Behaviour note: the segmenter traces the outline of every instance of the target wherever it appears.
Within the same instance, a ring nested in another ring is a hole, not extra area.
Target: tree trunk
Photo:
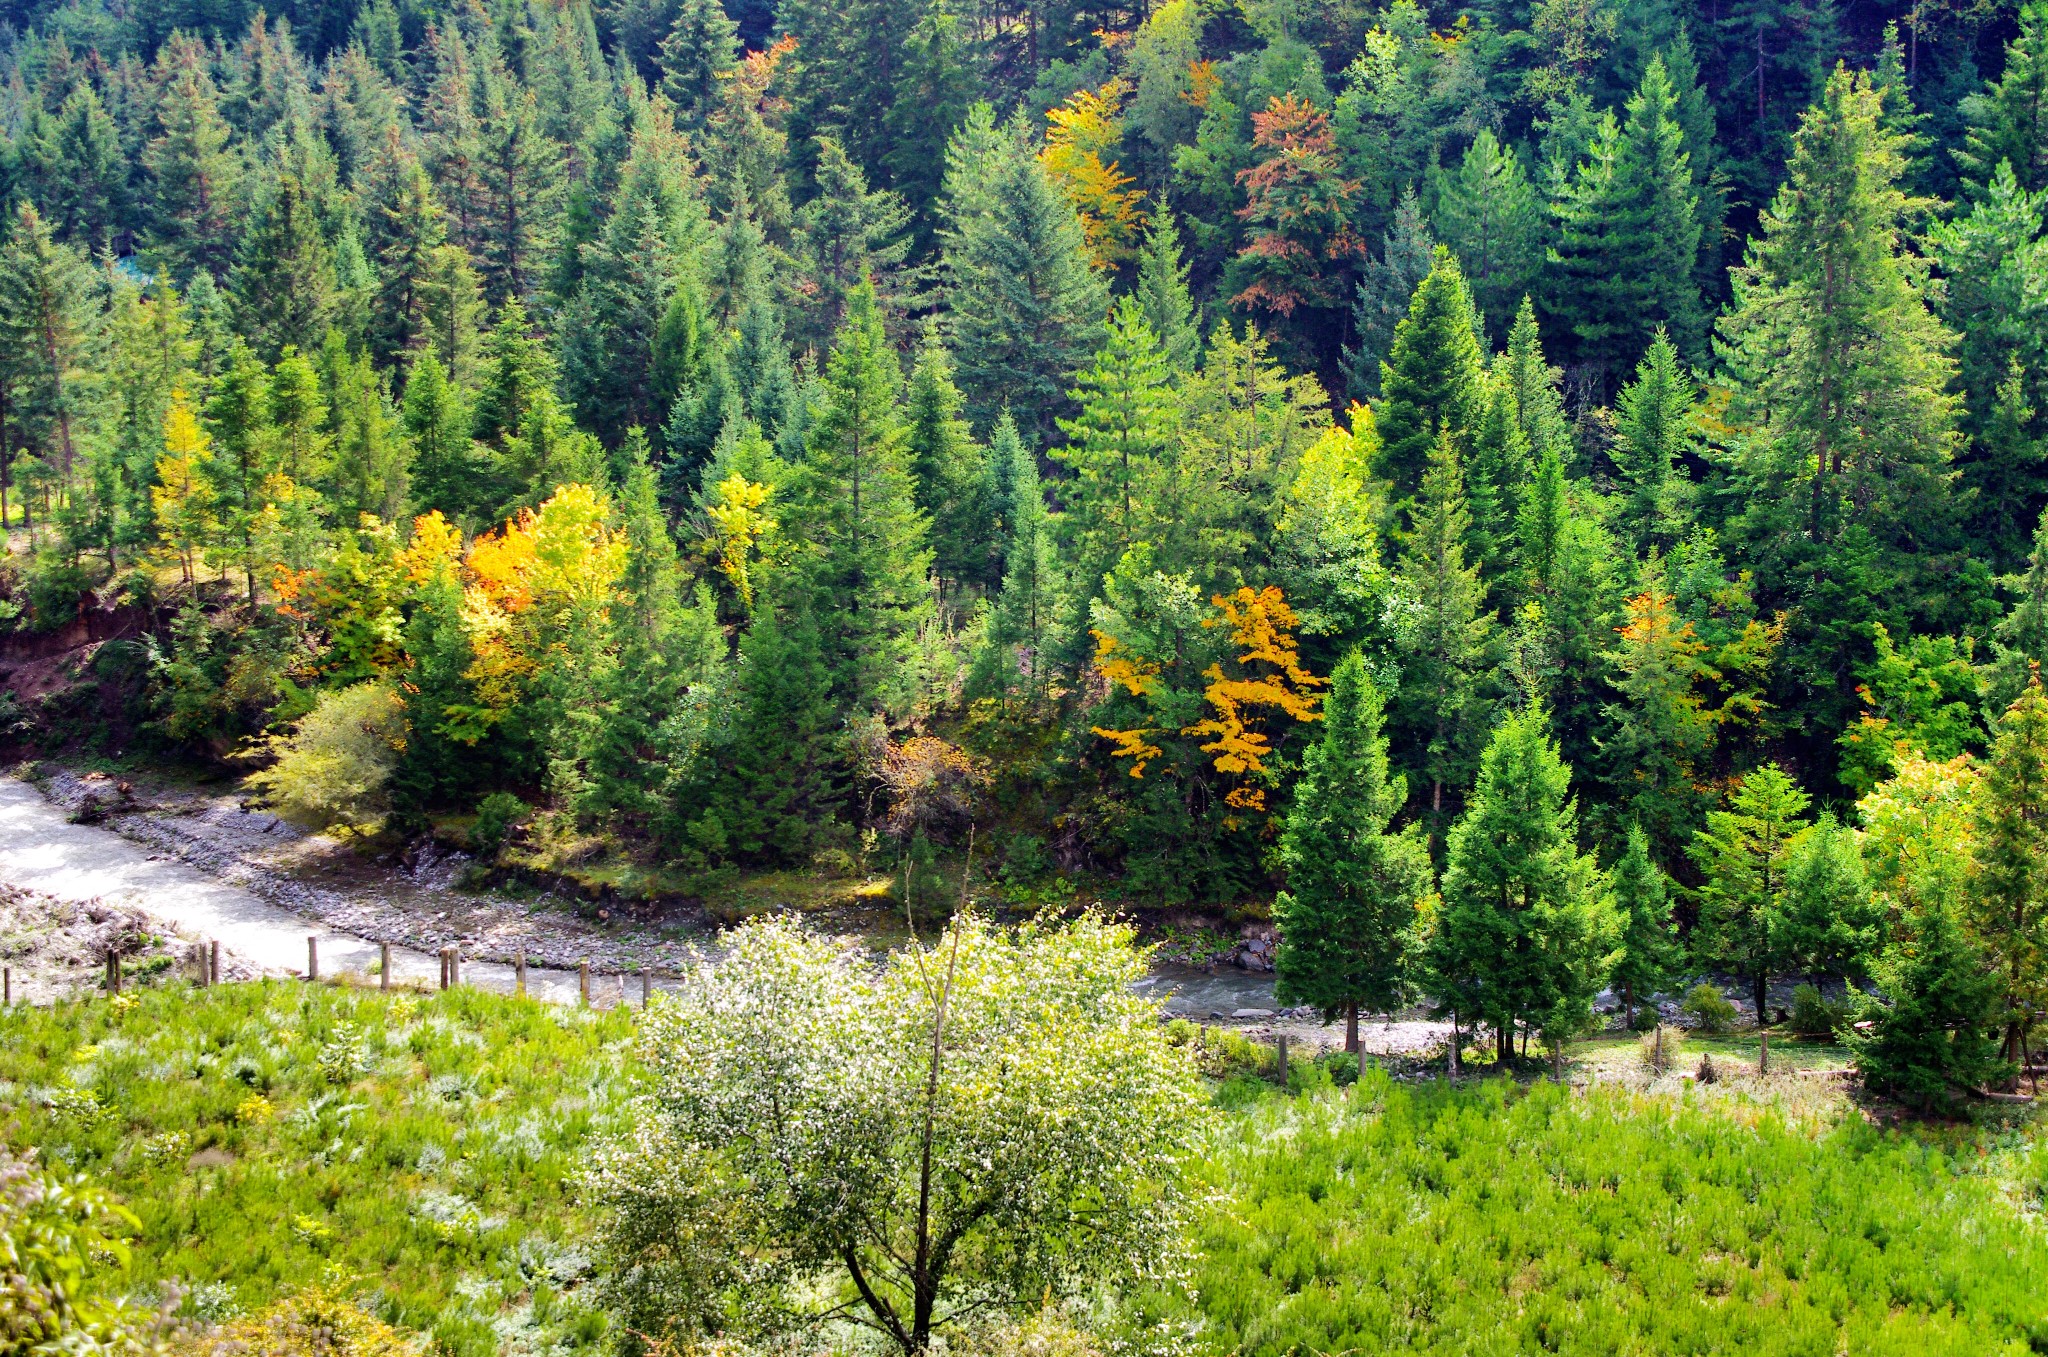
[[[1345,1051],[1355,1054],[1359,1048],[1359,1005],[1355,1000],[1346,1004],[1346,1040]]]
[[[1768,979],[1766,970],[1760,966],[1753,977],[1753,998],[1755,1003],[1757,1021],[1760,1027],[1765,1024],[1768,1016],[1766,1010],[1768,995],[1767,985]]]

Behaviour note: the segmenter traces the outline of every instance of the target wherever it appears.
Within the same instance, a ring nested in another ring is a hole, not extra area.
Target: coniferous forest
[[[481,899],[576,899],[588,933],[818,906],[874,909],[895,930],[864,964],[789,921],[750,922],[638,1018],[526,1003],[474,993],[375,995],[340,985],[122,994],[121,946],[163,978],[184,964],[139,923],[104,958],[113,1002],[0,1011],[0,1142],[0,1211],[0,1355],[71,1335],[208,1334],[223,1353],[735,1352],[1213,1353],[1557,1351],[2038,1351],[2044,1158],[2032,1122],[2048,1003],[2048,0],[1846,6],[1814,0],[39,0],[0,0],[0,731],[15,756],[200,780],[382,861],[454,845]],[[1342,1056],[1157,1018],[1136,938],[1185,943],[1269,957],[1279,1015],[1347,1025]],[[1771,1086],[1770,1029],[1848,1051],[1857,1102]],[[1642,1091],[1565,1090],[1566,1050],[1642,1033]],[[161,1315],[78,1288],[132,1234]],[[1408,1011],[1433,1044],[1374,1069],[1358,1019]],[[1739,1022],[1759,1104],[1708,1098]],[[75,1168],[119,1183],[143,1216],[52,1176]],[[1693,1077],[1667,1019],[1711,1044]],[[1516,1076],[1461,1090],[1461,1060]]]
[[[1764,985],[1771,972],[1860,973],[1925,906],[1982,915],[1965,940],[2005,970],[2005,1054],[2022,1056],[2043,860],[2033,779],[2048,712],[2032,676],[2048,639],[2048,8],[1872,11],[1629,0],[1427,9],[1407,0],[1175,0],[1156,6],[699,0],[193,9],[12,4],[5,21],[0,480],[8,625],[38,634],[127,608],[153,619],[146,640],[98,656],[97,708],[10,699],[14,717],[156,756],[236,762],[271,804],[341,831],[405,836],[460,819],[486,848],[515,836],[540,863],[603,863],[684,895],[768,871],[895,875],[929,894],[978,822],[980,862],[1014,893],[1064,890],[1139,906],[1273,904],[1296,949],[1369,960],[1283,966],[1282,987],[1333,1010],[1423,992],[1507,1028],[1579,1013],[1624,915],[1645,987],[1675,951]],[[1920,862],[1909,814],[1933,805],[1960,816]],[[1502,940],[1548,957],[1503,978]],[[1558,920],[1500,905],[1509,882]]]
[[[1582,1008],[1595,942],[1644,909],[1637,954],[1674,944],[1737,975],[1859,971],[1928,900],[1990,919],[1971,936],[2016,977],[2040,940],[2028,909],[2044,868],[2028,771],[2048,733],[2032,674],[2048,639],[2048,8],[1874,10],[1625,0],[1425,8],[1407,0],[1174,0],[1155,6],[690,0],[190,9],[10,4],[5,21],[0,480],[9,625],[36,634],[127,607],[154,620],[147,641],[99,656],[99,707],[72,713],[15,700],[15,718],[170,758],[237,761],[271,803],[344,831],[405,835],[473,816],[486,846],[515,834],[541,862],[603,861],[685,895],[765,871],[899,874],[932,890],[978,820],[980,861],[1014,892],[1059,888],[1143,907],[1272,900],[1302,949],[1381,937],[1358,975],[1298,965],[1282,985],[1329,1007],[1412,993],[1511,1025]],[[1938,836],[1940,886],[1882,846],[1909,809],[1985,799],[2011,824]],[[1504,987],[1494,959],[1504,937],[1549,947],[1495,901],[1504,880],[1529,885],[1581,940]],[[1435,912],[1395,943],[1372,912]],[[2027,1005],[2012,981],[2006,1050],[2017,1059]]]

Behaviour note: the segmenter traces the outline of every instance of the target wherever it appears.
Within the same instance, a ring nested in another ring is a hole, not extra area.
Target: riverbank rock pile
[[[94,899],[81,902],[67,901],[14,885],[0,884],[0,960],[12,973],[12,997],[15,1002],[50,1002],[103,989],[109,952],[120,954],[125,983],[148,984],[186,976],[193,954],[194,941],[176,935],[141,909]],[[223,955],[223,979],[253,979],[257,973],[238,958]]]

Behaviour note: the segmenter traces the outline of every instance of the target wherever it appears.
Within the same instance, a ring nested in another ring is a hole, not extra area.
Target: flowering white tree
[[[1172,1271],[1182,1258],[1183,1174],[1199,1133],[1199,1089],[1191,1063],[1165,1040],[1152,1005],[1130,989],[1143,967],[1129,930],[1097,919],[1006,931],[964,914],[934,946],[904,948],[881,964],[777,920],[735,929],[723,960],[650,1009],[639,1044],[647,1073],[632,1131],[599,1151],[584,1185],[603,1213],[611,1301],[635,1332],[678,1335],[850,1322],[872,1328],[906,1353],[924,1352],[937,1329],[995,1311],[1024,1309],[1120,1276],[1134,1283]]]

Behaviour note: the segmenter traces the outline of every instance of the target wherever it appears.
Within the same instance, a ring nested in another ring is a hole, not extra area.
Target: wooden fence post
[[[391,955],[391,946],[387,943],[380,943],[379,950],[379,965],[380,989],[388,991],[390,987],[392,962]]]
[[[527,993],[527,959],[523,951],[515,960],[515,992],[518,997],[524,998]]]
[[[587,959],[578,963],[580,1002],[587,1007],[590,1002],[590,967]]]
[[[209,942],[209,985],[215,985],[221,983],[221,944],[217,938]]]
[[[642,1008],[645,1009],[649,1004],[651,997],[651,973],[643,969],[641,973],[641,990]]]
[[[310,982],[318,981],[318,962],[317,935],[308,935],[306,939],[307,949],[307,964],[306,979]]]
[[[1283,1088],[1287,1084],[1288,1074],[1288,1038],[1284,1033],[1277,1036],[1277,1067],[1278,1079]]]
[[[1759,1077],[1767,1076],[1769,1072],[1768,1030],[1760,1029]]]
[[[449,949],[449,978],[451,987],[458,987],[461,983],[461,955],[459,946],[451,945]]]
[[[12,1000],[12,978],[11,967],[0,967],[0,996],[0,1006],[11,1006]]]

